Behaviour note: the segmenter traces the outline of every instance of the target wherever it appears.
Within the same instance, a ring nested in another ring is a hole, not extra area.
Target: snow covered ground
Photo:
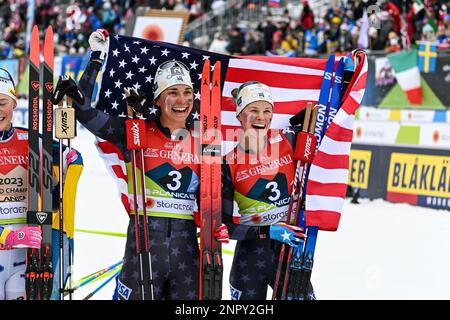
[[[320,232],[316,249],[315,264],[312,279],[317,299],[450,299],[450,212],[410,206],[405,204],[393,204],[380,200],[370,201],[362,200],[360,206],[346,203],[338,232]],[[94,138],[87,130],[79,130],[78,136],[72,145],[81,152],[84,158],[84,170],[79,182],[76,209],[76,229],[81,229],[125,233],[127,225],[127,216],[118,199],[115,182],[108,174],[94,146]],[[74,279],[76,280],[121,260],[126,238],[75,232],[75,256]],[[229,299],[228,275],[231,266],[232,256],[224,253],[225,268],[223,298]],[[111,299],[115,285],[112,281],[91,299]],[[102,283],[96,282],[76,290],[75,299],[81,299]],[[231,243],[224,248],[233,250],[234,243]]]

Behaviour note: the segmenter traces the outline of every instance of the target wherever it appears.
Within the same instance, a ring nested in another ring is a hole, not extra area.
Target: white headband
[[[159,66],[156,72],[154,83],[154,100],[166,89],[175,85],[182,84],[189,86],[191,88],[193,88],[192,82],[190,76],[189,71],[184,64],[178,61],[169,61]]]
[[[17,98],[15,89],[13,81],[10,79],[2,77],[0,77],[0,94],[3,94],[13,98],[14,101],[17,101]]]
[[[256,82],[246,85],[245,85],[241,88],[239,90],[236,97],[236,116],[238,116],[246,106],[253,102],[258,101],[265,101],[271,104],[273,108],[274,105],[270,89],[267,85],[260,83]]]

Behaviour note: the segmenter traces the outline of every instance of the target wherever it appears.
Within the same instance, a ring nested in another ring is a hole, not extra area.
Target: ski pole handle
[[[314,152],[316,148],[316,144],[317,140],[314,134],[309,133],[305,132],[300,132],[297,136],[296,147],[294,153],[294,159],[301,162],[306,163],[312,163],[314,156]]]
[[[76,137],[76,128],[75,109],[70,107],[71,108],[65,108],[59,107],[55,109],[55,135],[57,139],[72,139]]]
[[[125,122],[126,135],[127,145],[127,150],[136,150],[143,149],[147,148],[147,140],[145,120],[136,118],[134,119],[127,119]]]

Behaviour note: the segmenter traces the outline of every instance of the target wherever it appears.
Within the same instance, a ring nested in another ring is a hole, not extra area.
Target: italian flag
[[[407,51],[404,51],[387,56],[394,70],[397,81],[402,89],[405,93],[407,97],[410,104],[422,104],[422,98],[421,81],[420,72],[418,67],[417,50],[411,50]]]

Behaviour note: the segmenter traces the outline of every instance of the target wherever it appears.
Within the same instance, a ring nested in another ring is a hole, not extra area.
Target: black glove
[[[60,76],[52,96],[51,99],[53,104],[56,105],[60,103],[60,102],[66,95],[76,101],[79,105],[83,105],[85,101],[85,98],[83,93],[80,89],[77,84],[70,76],[66,75]]]
[[[131,106],[134,111],[134,112],[138,113],[143,114],[147,113],[149,108],[147,107],[148,101],[147,97],[145,95],[142,91],[138,91],[134,88],[124,88],[124,90],[126,97],[127,105]]]
[[[299,112],[295,115],[291,117],[289,121],[292,127],[293,126],[302,125],[303,123],[306,111],[306,108],[305,108]]]

